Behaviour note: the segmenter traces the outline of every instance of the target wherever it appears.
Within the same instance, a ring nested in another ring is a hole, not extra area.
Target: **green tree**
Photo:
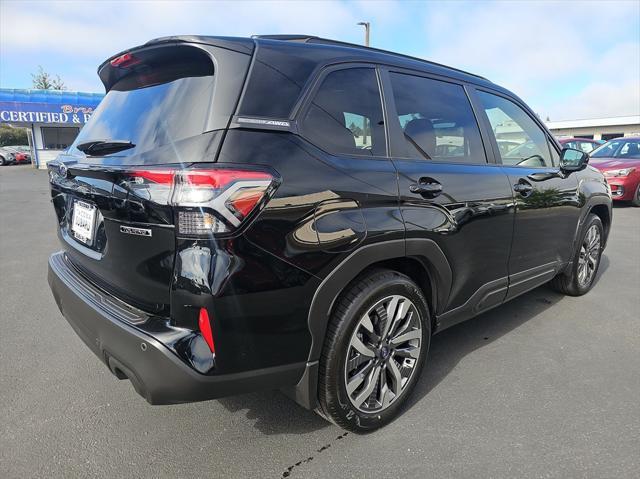
[[[32,84],[34,89],[51,90],[67,90],[66,86],[61,78],[57,74],[55,77],[44,70],[42,66],[40,65],[37,72],[31,74],[32,78]]]
[[[17,128],[9,126],[10,125],[0,124],[0,146],[24,145],[28,145],[27,131],[23,128]]]

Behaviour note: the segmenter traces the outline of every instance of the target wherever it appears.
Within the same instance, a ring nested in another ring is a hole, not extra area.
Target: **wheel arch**
[[[574,241],[573,245],[575,250],[580,239],[581,234],[588,216],[592,213],[599,217],[603,225],[604,233],[604,240],[603,249],[606,244],[611,226],[612,222],[612,202],[609,196],[605,194],[598,194],[590,197],[582,209],[582,213],[578,222],[574,236]]]
[[[322,282],[316,291],[312,300],[308,316],[308,324],[312,339],[308,362],[318,361],[324,342],[327,327],[338,298],[361,275],[373,269],[382,268],[398,271],[406,275],[418,284],[426,296],[433,319],[445,308],[451,286],[452,274],[449,263],[441,249],[432,239],[411,239],[386,241],[367,245],[360,248],[343,260]]]
[[[599,217],[603,225],[604,233],[605,244],[608,237],[611,225],[612,218],[611,217],[611,209],[607,205],[603,203],[598,203],[600,204],[595,204],[590,208],[589,213],[593,213]]]
[[[324,343],[327,327],[338,298],[359,276],[373,269],[380,268],[395,270],[407,275],[420,286],[428,300],[432,321],[446,308],[452,280],[452,272],[448,260],[438,245],[431,239],[402,239],[379,242],[363,246],[348,256],[325,278],[317,289],[312,300],[308,315],[308,326],[312,338],[312,342],[305,370],[297,385],[282,391],[304,408],[313,409],[318,408],[318,382],[319,360]]]

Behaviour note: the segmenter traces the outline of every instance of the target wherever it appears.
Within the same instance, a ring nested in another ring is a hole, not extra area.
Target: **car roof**
[[[348,55],[355,61],[367,61],[397,66],[445,76],[501,90],[512,95],[512,93],[481,76],[452,67],[423,59],[385,50],[309,35],[299,34],[287,35],[255,35],[250,38],[240,37],[185,35],[156,38],[147,42],[144,46],[162,43],[177,42],[199,43],[213,45],[245,53],[251,53],[255,46],[265,45],[277,49],[299,52],[299,48],[305,48],[309,55],[316,55],[318,60],[330,58],[333,54],[337,57],[343,58]],[[109,58],[106,62],[120,55],[125,52],[121,52]]]

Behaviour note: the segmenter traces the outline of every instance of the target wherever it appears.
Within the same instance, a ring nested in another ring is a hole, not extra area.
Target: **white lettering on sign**
[[[11,102],[0,102],[0,122],[7,122],[36,123],[62,123],[79,124],[86,123],[94,111],[94,107],[89,107],[73,105],[54,105],[43,103]]]

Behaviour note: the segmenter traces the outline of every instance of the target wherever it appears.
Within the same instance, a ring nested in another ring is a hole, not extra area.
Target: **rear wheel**
[[[389,422],[399,413],[419,378],[430,344],[431,324],[426,301],[420,288],[406,276],[394,271],[380,270],[364,276],[342,296],[331,319],[320,363],[319,392],[320,414],[343,428],[359,433],[374,430]]]
[[[0,156],[0,166],[2,166],[6,165],[6,160],[4,156]]]
[[[573,260],[570,271],[562,273],[557,276],[551,281],[551,285],[561,293],[573,296],[579,296],[588,292],[591,288],[594,282],[600,262],[603,245],[603,227],[600,218],[594,214],[590,214],[587,218],[582,233],[581,240],[578,244]]]

